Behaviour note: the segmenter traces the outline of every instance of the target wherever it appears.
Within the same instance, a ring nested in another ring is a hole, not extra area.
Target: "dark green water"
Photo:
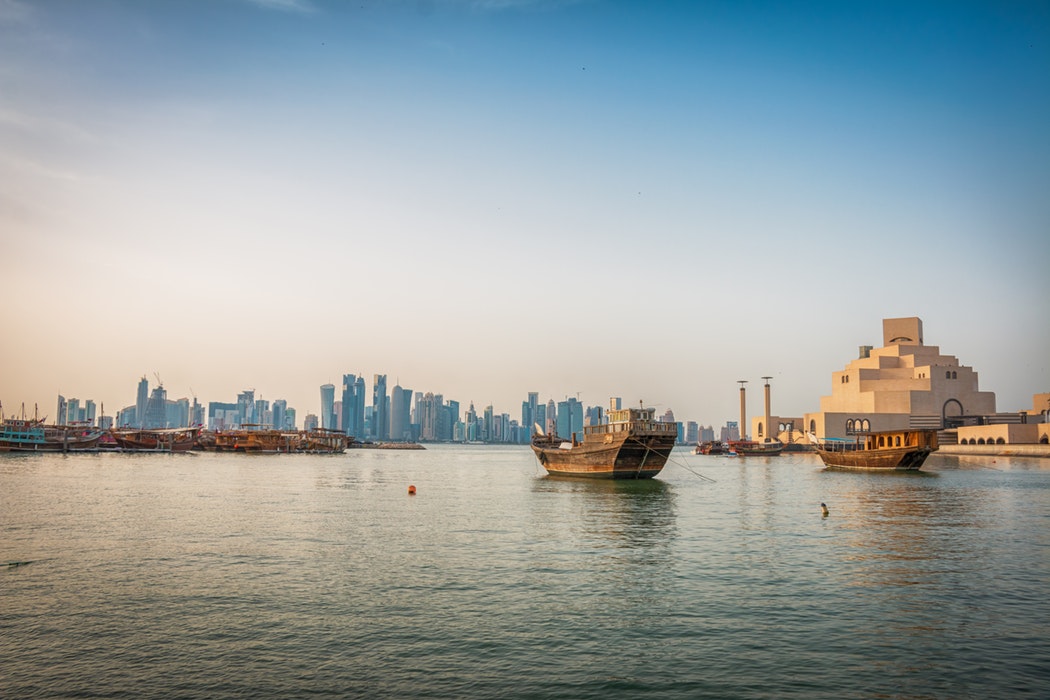
[[[732,460],[678,453],[656,481],[607,483],[546,478],[528,448],[436,447],[423,452],[353,451],[341,456],[124,455],[0,456],[0,565],[0,583],[0,697],[210,698],[367,697],[442,698],[941,698],[1048,697],[1050,677],[1050,461],[932,458],[923,474],[826,473],[812,456]]]

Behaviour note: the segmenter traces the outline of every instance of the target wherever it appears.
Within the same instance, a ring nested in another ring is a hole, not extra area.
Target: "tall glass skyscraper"
[[[321,410],[321,427],[325,429],[336,429],[335,420],[334,405],[335,387],[331,383],[320,386]]]
[[[389,402],[386,385],[387,379],[386,375],[374,374],[373,403],[372,436],[378,440],[390,440],[390,426],[389,421],[390,417]]]

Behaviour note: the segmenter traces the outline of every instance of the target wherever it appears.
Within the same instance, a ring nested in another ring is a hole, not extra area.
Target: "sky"
[[[603,406],[613,395],[716,428],[738,417],[738,380],[749,379],[749,415],[762,411],[761,376],[771,376],[774,415],[801,416],[831,392],[831,375],[857,356],[858,345],[881,345],[882,318],[920,316],[927,343],[973,367],[1002,412],[1031,408],[1032,393],[1050,391],[1050,6],[1045,2],[828,2],[549,0],[178,0],[0,0],[0,400],[7,415],[25,405],[53,414],[57,394],[102,403],[108,415],[134,402],[138,378],[161,379],[170,397],[229,402],[248,387],[267,400],[286,399],[301,416],[320,411],[319,386],[352,373],[425,392],[518,416],[527,392]]]

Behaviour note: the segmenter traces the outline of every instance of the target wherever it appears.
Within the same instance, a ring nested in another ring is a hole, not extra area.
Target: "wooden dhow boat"
[[[24,405],[21,418],[2,418],[2,405],[0,408],[0,452],[58,452],[93,451],[98,449],[98,445],[104,431],[87,425],[44,425],[44,420],[35,416],[31,418],[26,417]]]
[[[782,453],[784,449],[784,445],[779,442],[762,443],[755,441],[745,440],[729,441],[728,446],[729,451],[733,452],[739,456],[776,456]]]
[[[575,432],[569,442],[555,435],[546,435],[538,427],[530,446],[549,475],[606,479],[641,479],[654,477],[662,470],[677,440],[676,423],[660,422],[655,419],[655,408],[639,408],[608,410],[609,423],[583,427],[583,441],[578,441]]]
[[[898,430],[894,431],[877,431],[858,434],[853,441],[845,440],[826,440],[821,442],[811,438],[826,468],[886,471],[912,471],[920,469],[928,456],[939,448],[936,430]]]
[[[145,452],[182,452],[191,450],[195,445],[202,428],[198,427],[159,429],[123,428],[112,429],[110,433],[118,448],[124,451]]]

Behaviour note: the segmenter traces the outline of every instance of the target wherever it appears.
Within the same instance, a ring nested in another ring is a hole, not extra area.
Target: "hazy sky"
[[[980,389],[996,392],[999,410],[1021,410],[1050,385],[1050,8],[1047,2],[630,2],[595,0],[407,0],[401,1],[251,0],[0,0],[0,398],[8,415],[23,402],[53,415],[56,394],[104,402],[107,414],[134,402],[137,378],[159,373],[171,397],[230,402],[246,387],[271,400],[285,397],[301,416],[319,410],[319,386],[349,372],[424,391],[518,416],[526,392],[605,405],[610,394],[675,411],[677,419],[719,425],[738,416],[737,379],[751,379],[751,415],[761,411],[760,376],[773,375],[773,412],[784,416],[813,411],[861,344],[880,345],[882,318],[918,315],[928,341],[980,372]]]

